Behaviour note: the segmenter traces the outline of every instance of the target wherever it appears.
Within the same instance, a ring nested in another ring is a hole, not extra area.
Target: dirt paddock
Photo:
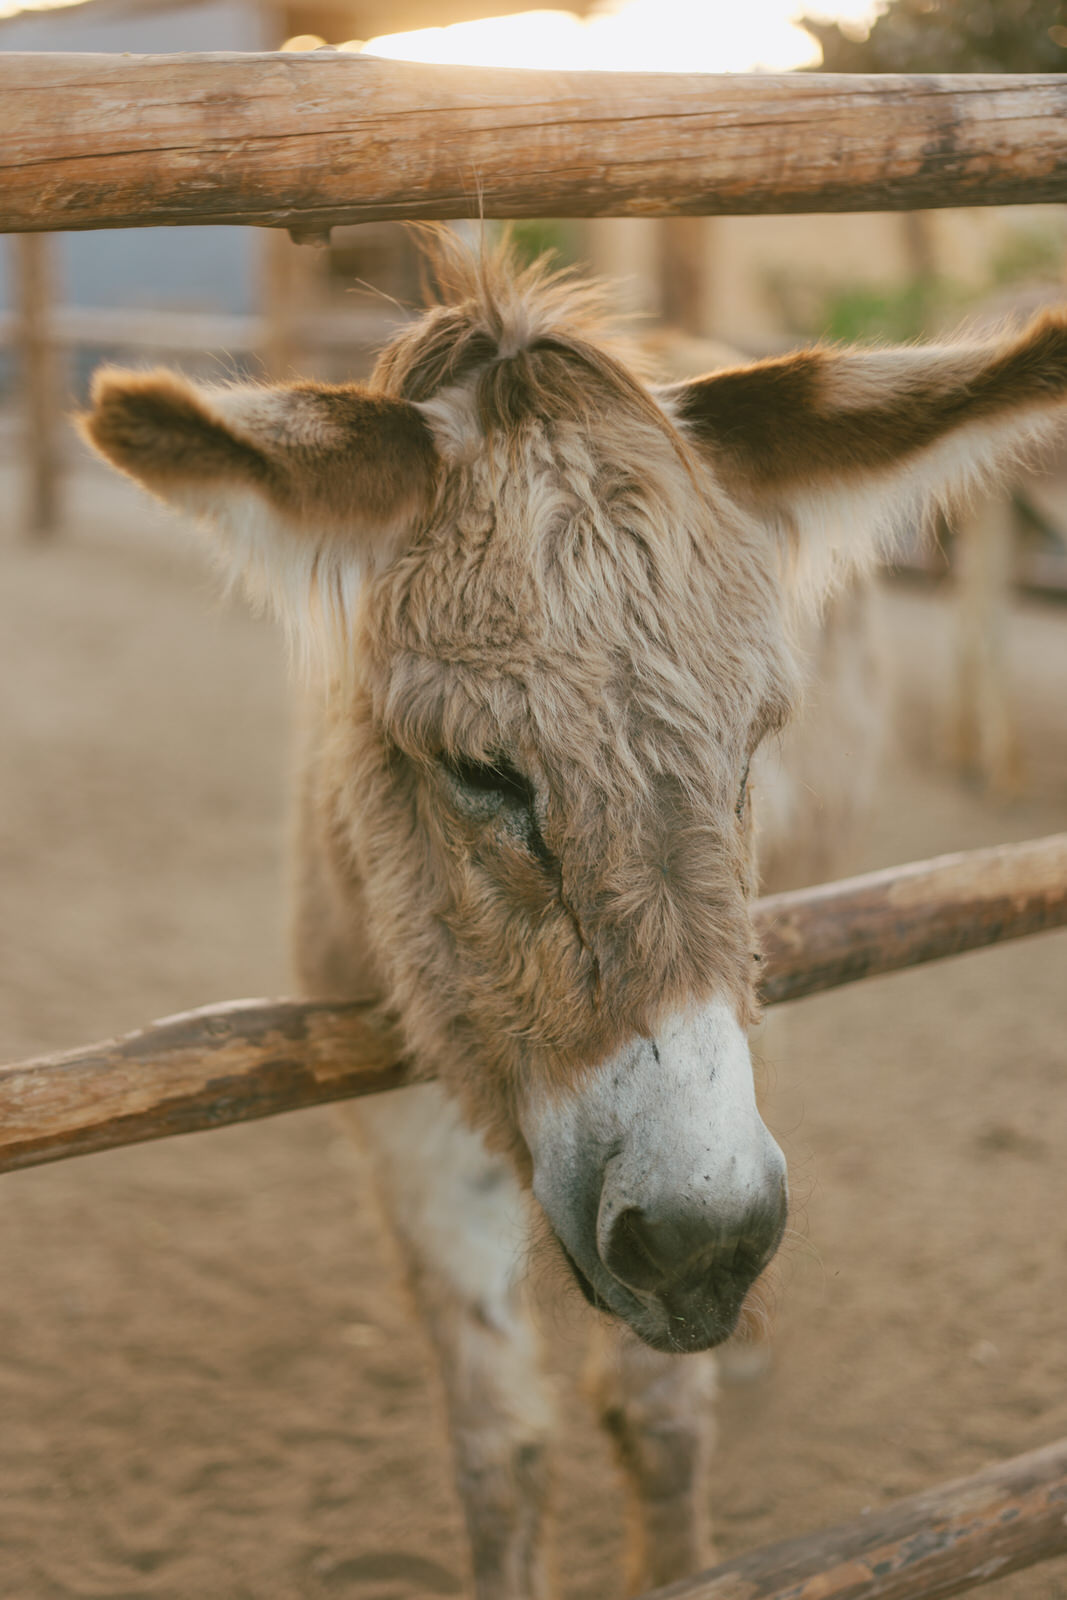
[[[432,1368],[405,1306],[359,1156],[324,1110],[0,1178],[0,1597],[4,1600],[326,1600],[414,1600],[468,1590]],[[1067,937],[1054,934],[796,1004],[771,1071],[769,1120],[789,1153],[799,1236],[785,1265],[772,1370],[723,1392],[713,1507],[723,1554],[843,1519],[984,1463],[1067,1435]],[[289,717],[280,644],[270,628],[216,602],[205,564],[174,523],[89,469],[72,482],[70,532],[53,548],[28,548],[0,523],[0,1057],[8,1059],[91,1040],[195,1004],[287,990],[283,904]],[[1012,619],[1012,666],[1029,776],[1026,799],[995,805],[950,777],[942,753],[949,655],[944,598],[898,587],[884,597],[891,652],[899,670],[899,739],[860,865],[873,866],[1067,827],[1067,611],[1026,605]],[[585,1311],[565,1300],[546,1317],[566,1428],[559,1470],[559,1561],[566,1600],[606,1600],[618,1592],[621,1513],[606,1447],[577,1401]],[[1056,1562],[989,1587],[990,1600],[1067,1597],[1067,1564]],[[0,506],[14,504],[11,470],[2,469]]]

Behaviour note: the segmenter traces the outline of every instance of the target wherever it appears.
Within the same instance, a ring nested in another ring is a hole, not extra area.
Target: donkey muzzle
[[[638,1038],[584,1077],[573,1092],[528,1104],[523,1126],[534,1164],[534,1190],[585,1294],[595,1305],[624,1319],[639,1336],[659,1350],[702,1350],[727,1338],[736,1324],[745,1295],[776,1249],[786,1225],[787,1195],[784,1158],[758,1114],[746,1037],[725,1002],[716,1002],[666,1020],[654,1038]]]

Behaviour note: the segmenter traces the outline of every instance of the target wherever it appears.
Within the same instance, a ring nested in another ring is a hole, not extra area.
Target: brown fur
[[[185,483],[242,482],[263,494],[279,511],[299,521],[352,521],[354,516],[372,526],[415,515],[431,497],[436,461],[431,435],[421,415],[413,407],[355,385],[292,384],[252,393],[244,418],[235,420],[219,415],[193,385],[164,369],[137,374],[104,369],[94,376],[91,411],[80,421],[85,438],[111,462],[164,496]]]
[[[86,432],[111,460],[166,495],[175,484],[211,480],[219,494],[189,502],[227,522],[226,488],[243,485],[287,517],[403,527],[353,597],[339,555],[328,585],[316,558],[278,602],[305,632],[322,632],[332,689],[322,700],[311,739],[303,826],[302,981],[311,992],[378,991],[418,1061],[442,1076],[523,1165],[514,1089],[535,1079],[565,1088],[630,1035],[651,1033],[660,1014],[725,994],[743,1019],[754,1015],[752,943],[746,907],[752,874],[742,783],[753,750],[786,717],[795,679],[778,533],[750,510],[763,497],[782,502],[796,482],[828,494],[864,475],[881,483],[967,424],[1026,418],[1067,391],[1067,329],[1052,317],[1005,346],[938,351],[808,352],[666,390],[662,405],[605,339],[593,289],[536,268],[519,272],[508,256],[473,262],[446,248],[437,266],[449,299],[400,334],[381,359],[369,390],[304,385],[212,396],[163,374],[105,376]],[[458,775],[478,765],[516,771],[527,803],[470,794]]]
[[[1067,323],[1061,315],[1047,314],[992,356],[988,347],[945,349],[935,363],[929,351],[874,350],[862,353],[820,347],[754,365],[716,373],[679,388],[679,415],[711,452],[721,472],[757,488],[764,483],[776,489],[894,468],[959,428],[1047,405],[1067,393]]]

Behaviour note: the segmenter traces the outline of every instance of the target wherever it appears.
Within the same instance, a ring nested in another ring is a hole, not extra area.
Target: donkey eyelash
[[[506,810],[517,820],[521,817],[522,838],[529,851],[543,866],[555,866],[555,858],[542,836],[534,809],[535,793],[533,783],[503,756],[488,762],[475,761],[464,757],[441,757],[439,762],[455,784],[469,796],[491,803],[495,799],[502,803],[498,810]]]
[[[528,806],[532,805],[534,787],[505,757],[488,762],[480,762],[460,756],[441,758],[442,764],[452,777],[465,789],[482,794],[496,794],[513,803]]]

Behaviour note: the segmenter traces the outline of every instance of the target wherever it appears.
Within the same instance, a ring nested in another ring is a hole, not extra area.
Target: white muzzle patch
[[[531,1097],[522,1114],[522,1129],[534,1161],[534,1192],[589,1299],[619,1316],[656,1348],[697,1349],[718,1342],[730,1333],[746,1291],[779,1242],[786,1215],[785,1161],[757,1111],[747,1038],[726,1002],[717,1000],[699,1009],[670,1017],[651,1038],[636,1038],[586,1076],[570,1095]]]

